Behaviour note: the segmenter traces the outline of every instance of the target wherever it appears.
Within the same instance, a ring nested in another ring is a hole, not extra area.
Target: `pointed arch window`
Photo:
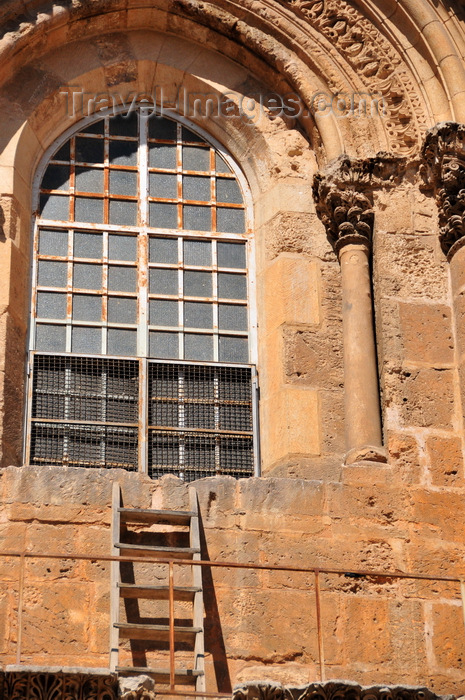
[[[259,468],[256,434],[255,310],[253,286],[253,246],[248,190],[240,171],[228,155],[190,125],[174,119],[135,112],[127,116],[109,116],[86,125],[72,135],[49,157],[39,183],[39,211],[35,222],[30,347],[30,380],[26,463],[143,470],[155,478],[165,473],[177,474],[188,480],[219,473],[248,476]]]

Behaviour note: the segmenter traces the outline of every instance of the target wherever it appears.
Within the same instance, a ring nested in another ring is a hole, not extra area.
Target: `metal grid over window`
[[[148,408],[144,396],[151,391],[141,379],[135,417],[125,417],[123,423],[137,422],[135,442],[127,432],[127,449],[119,426],[105,426],[108,441],[116,444],[119,435],[127,456],[110,460],[96,449],[105,427],[88,426],[80,434],[83,445],[87,439],[90,449],[70,450],[79,430],[72,418],[73,396],[68,397],[66,415],[43,416],[37,411],[41,394],[38,358],[61,353],[91,356],[83,359],[91,363],[100,355],[123,363],[123,358],[150,358],[195,363],[238,363],[249,373],[254,326],[253,279],[250,274],[253,250],[243,187],[231,159],[186,125],[175,120],[136,112],[124,117],[108,116],[78,130],[51,156],[39,185],[39,215],[35,226],[31,338],[30,351],[36,354],[31,390],[29,458],[32,463],[100,465],[148,468],[154,476],[171,470],[188,476],[189,468],[185,459],[191,444],[201,444],[199,436],[181,440],[176,461],[158,460],[154,442],[156,431],[150,430],[147,456],[142,446]],[[192,474],[205,475],[226,469],[226,454],[231,451],[233,428],[228,442],[219,434],[219,421],[210,422],[210,408],[197,406],[198,424],[190,432],[203,429],[216,434],[212,462],[205,435],[203,467],[192,459]],[[251,436],[236,437],[237,475],[250,474],[247,451]],[[160,427],[167,431],[174,427],[161,422]],[[146,376],[147,364],[138,368]],[[210,370],[204,368],[206,384]]]

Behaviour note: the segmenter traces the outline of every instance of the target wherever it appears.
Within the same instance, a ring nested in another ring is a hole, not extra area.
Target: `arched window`
[[[68,138],[48,160],[39,183],[40,202],[34,235],[28,424],[26,463],[34,464],[139,469],[155,478],[169,472],[190,480],[219,473],[247,476],[257,470],[254,334],[253,257],[249,200],[245,181],[230,157],[184,121],[134,112],[128,116],[109,116],[84,126]]]

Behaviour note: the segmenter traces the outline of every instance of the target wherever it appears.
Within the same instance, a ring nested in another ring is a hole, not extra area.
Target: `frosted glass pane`
[[[108,353],[112,355],[134,356],[137,352],[137,333],[135,330],[117,329],[108,329],[108,335],[107,339],[108,347]]]
[[[238,233],[245,233],[245,215],[244,210],[240,209],[221,208],[217,208],[217,232]]]
[[[136,299],[132,299],[115,297],[108,297],[108,321],[114,323],[120,323],[137,324],[137,306]]]
[[[167,326],[175,327],[179,325],[178,316],[178,301],[160,300],[150,300],[150,325]]]
[[[42,318],[65,319],[67,312],[67,298],[65,294],[59,294],[47,292],[37,292],[37,299],[36,314],[38,318]]]
[[[178,274],[177,270],[167,269],[160,269],[150,269],[149,274],[149,279],[150,293],[155,294],[174,295],[178,295]]]
[[[109,205],[109,223],[113,225],[133,226],[137,225],[137,202],[118,200],[110,200]]]
[[[192,328],[204,328],[208,329],[213,327],[213,308],[211,304],[194,302],[184,302],[184,326]]]
[[[213,335],[193,334],[185,334],[184,339],[184,359],[208,361],[213,360]]]
[[[210,148],[191,146],[182,146],[183,170],[198,171],[210,171]]]
[[[241,299],[247,299],[247,289],[246,276],[244,275],[229,273],[218,273],[218,298]]]
[[[207,266],[212,266],[212,246],[211,241],[197,241],[188,239],[184,239],[183,245],[184,265]]]
[[[178,261],[178,240],[175,238],[164,238],[150,237],[149,244],[149,256],[150,262],[165,263],[176,264]]]
[[[109,119],[109,131],[111,135],[119,136],[138,137],[138,116],[136,112],[130,112],[129,114],[123,115],[111,116]]]
[[[221,267],[244,269],[246,268],[246,245],[242,243],[218,242],[217,247],[218,266]]]
[[[109,259],[117,260],[136,261],[137,257],[137,236],[127,236],[110,234],[108,246],[109,246]]]
[[[183,205],[183,228],[187,230],[210,231],[211,229],[211,208],[207,206],[207,207],[188,205]]]
[[[76,231],[74,234],[74,258],[90,258],[100,260],[102,257],[102,236],[100,233],[80,232]]]
[[[38,284],[41,286],[62,287],[62,288],[67,286],[67,263],[63,262],[39,261],[38,266]]]
[[[101,296],[83,295],[75,294],[73,297],[73,310],[72,314],[73,320],[85,321],[100,322],[102,317],[102,300]]]
[[[177,136],[177,123],[171,120],[158,116],[152,116],[149,121],[149,138],[154,138],[164,140],[176,140]]]
[[[231,179],[217,178],[216,181],[216,198],[218,202],[242,204],[243,200],[241,191],[237,182]]]
[[[235,337],[231,336],[219,336],[219,360],[223,362],[235,362],[248,363],[248,342],[246,338]]]
[[[204,143],[205,141],[201,136],[184,127],[182,127],[182,140],[184,141],[195,142],[199,142]]]
[[[133,196],[137,196],[138,189],[137,184],[137,173],[135,172],[118,170],[110,170],[109,183],[109,190],[111,194]]]
[[[137,164],[138,141],[110,141],[109,146],[109,162],[114,165],[129,165],[136,166]]]
[[[39,351],[50,352],[64,352],[66,349],[66,326],[62,326],[46,324],[37,324],[36,329],[36,336],[35,349]]]
[[[101,289],[102,283],[102,269],[100,265],[96,265],[81,263],[75,263],[73,267],[73,287],[80,289],[93,289],[97,290]]]
[[[42,189],[57,190],[69,190],[69,167],[67,166],[49,165],[42,180],[41,187]]]
[[[39,236],[39,254],[46,255],[61,256],[66,257],[68,249],[68,231],[51,230],[41,229]]]
[[[177,177],[175,174],[155,173],[150,173],[149,180],[149,193],[152,197],[174,199],[177,197]]]
[[[69,196],[49,195],[40,195],[40,205],[41,217],[45,219],[60,221],[67,221],[69,218]]]
[[[109,266],[108,271],[108,289],[111,291],[134,292],[136,291],[137,282],[136,275],[136,269],[133,267]]]
[[[232,172],[227,164],[219,154],[215,154],[215,168],[218,173],[227,173]]]
[[[149,347],[150,357],[155,357],[165,359],[179,359],[179,342],[177,333],[153,331],[149,333]]]
[[[207,272],[193,271],[184,271],[184,292],[185,296],[212,297],[212,274]]]
[[[151,202],[149,205],[149,226],[156,228],[166,228],[177,229],[177,205],[165,203]]]
[[[80,137],[76,137],[75,142],[75,159],[77,162],[88,163],[104,163],[104,143],[102,139]]]
[[[76,167],[75,172],[75,191],[99,193],[103,193],[104,185],[104,174],[102,169],[95,169]]]
[[[202,201],[209,202],[211,199],[211,183],[210,178],[183,175],[183,198],[189,200]]]
[[[149,143],[149,166],[164,169],[176,169],[176,145]]]
[[[220,330],[241,330],[246,331],[248,327],[247,311],[247,307],[228,304],[219,304],[218,309],[218,325]]]
[[[97,354],[101,353],[101,338],[102,336],[100,328],[80,327],[76,326],[72,328],[72,352],[90,354]]]
[[[76,197],[75,200],[75,215],[74,220],[78,222],[99,223],[103,223],[103,199],[94,198]]]

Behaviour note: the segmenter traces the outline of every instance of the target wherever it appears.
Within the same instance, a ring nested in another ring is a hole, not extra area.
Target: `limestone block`
[[[452,370],[438,370],[426,368],[400,372],[396,371],[391,375],[386,377],[386,399],[397,404],[403,427],[416,426],[442,428],[451,428],[454,412],[454,386],[455,378]]]
[[[271,330],[283,324],[318,324],[320,320],[319,283],[319,272],[317,264],[290,254],[282,254],[269,265],[264,276],[264,281],[267,291],[265,299],[265,321],[267,329]]]
[[[392,660],[392,653],[391,628],[388,601],[379,598],[373,599],[366,596],[355,596],[346,598],[342,633],[345,638],[350,638],[351,643],[345,646],[345,659],[351,663],[363,661],[374,665],[387,664]]]
[[[431,436],[427,440],[426,445],[429,461],[429,470],[432,483],[438,486],[464,486],[462,443],[461,438],[453,436],[449,437]]]
[[[453,361],[453,354],[454,350],[451,323],[451,311],[449,306],[441,305],[400,303],[399,308],[404,358],[408,363],[426,363],[436,366],[450,365]]]
[[[434,661],[436,667],[451,669],[463,669],[463,661],[465,653],[465,636],[463,633],[463,623],[462,612],[460,604],[451,605],[451,604],[436,602],[431,607],[431,617]],[[461,634],[456,633],[460,630]]]
[[[419,463],[420,454],[419,453],[419,446],[414,435],[389,431],[387,438],[387,446],[391,462],[395,470],[397,476],[404,484],[417,484],[421,482],[422,478],[422,472]]]

